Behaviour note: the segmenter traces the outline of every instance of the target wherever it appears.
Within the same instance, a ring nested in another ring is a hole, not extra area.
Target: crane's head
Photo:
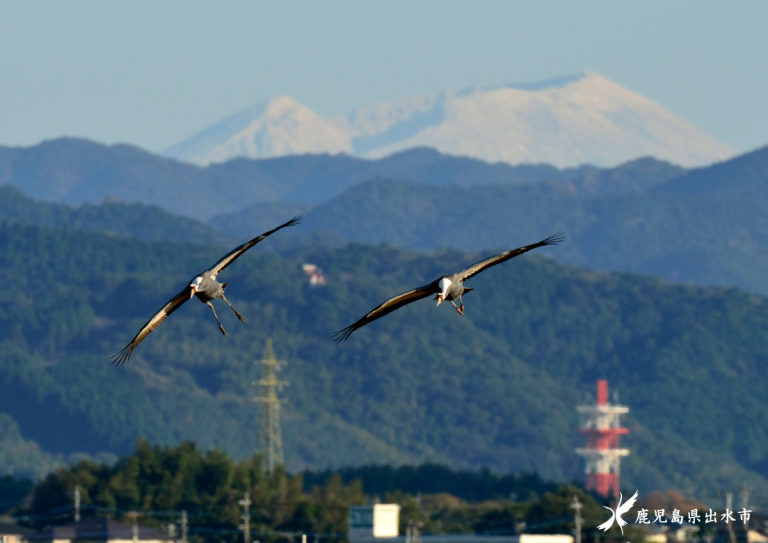
[[[438,285],[441,289],[441,293],[437,297],[437,306],[439,306],[445,299],[447,295],[447,291],[452,283],[452,281],[444,277],[440,279]]]
[[[196,293],[203,279],[201,276],[197,276],[190,284],[189,286],[191,289],[190,299]]]

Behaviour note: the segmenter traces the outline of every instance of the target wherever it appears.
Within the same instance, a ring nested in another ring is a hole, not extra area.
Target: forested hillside
[[[627,271],[656,275],[670,281],[712,285],[734,286],[768,295],[768,250],[768,147],[721,164],[688,172],[685,176],[650,185],[640,184],[652,164],[646,164],[636,178],[627,174],[594,180],[566,181],[519,186],[503,185],[473,187],[447,186],[441,187],[383,178],[355,186],[334,199],[305,212],[306,228],[335,234],[346,240],[368,243],[384,242],[424,251],[448,247],[463,250],[496,247],[512,247],[534,242],[560,229],[568,232],[569,244],[550,253],[560,261],[594,269]],[[270,217],[269,205],[260,205],[242,212],[216,218],[210,223],[233,236],[264,227],[261,216]],[[274,211],[283,211],[284,204],[275,204]]]
[[[536,471],[548,478],[567,481],[580,473],[580,460],[572,451],[581,443],[574,408],[593,389],[596,378],[607,378],[630,407],[628,445],[633,452],[621,468],[626,486],[648,489],[693,485],[703,491],[748,481],[768,498],[768,401],[761,390],[768,370],[768,305],[764,298],[736,290],[669,285],[650,277],[580,270],[534,254],[521,257],[471,279],[465,318],[446,305],[437,308],[428,300],[409,306],[356,332],[346,343],[336,344],[328,337],[392,295],[485,257],[452,251],[423,255],[387,246],[352,245],[334,249],[294,249],[292,253],[247,253],[219,277],[229,283],[227,298],[247,319],[244,325],[222,304],[217,307],[230,339],[223,338],[207,308],[192,299],[143,342],[125,367],[110,366],[108,356],[122,348],[155,310],[222,254],[220,248],[120,239],[87,232],[57,231],[8,223],[0,228],[0,271],[10,287],[0,293],[0,410],[15,418],[25,438],[56,454],[128,452],[140,435],[153,443],[172,444],[189,438],[205,449],[218,446],[239,458],[250,456],[257,445],[254,379],[267,336],[273,337],[278,358],[290,361],[282,376],[290,382],[282,426],[289,469],[391,462],[439,461],[458,467],[486,466],[505,472]],[[320,265],[329,281],[325,287],[311,288],[300,265],[306,261]]]
[[[233,244],[234,240],[220,233],[201,221],[176,215],[156,206],[149,206],[137,203],[127,203],[113,199],[109,199],[97,205],[87,204],[76,206],[38,201],[22,194],[18,189],[8,186],[0,186],[0,221],[27,223],[42,226],[89,230],[125,237],[134,237],[142,239],[180,241],[205,244]]]
[[[307,246],[339,246],[339,241],[382,242],[424,251],[446,248],[474,250],[527,243],[560,228],[568,233],[571,244],[554,254],[561,261],[594,269],[628,271],[657,275],[670,281],[739,287],[753,292],[768,293],[768,281],[763,271],[768,264],[764,241],[768,235],[765,219],[768,203],[768,149],[762,149],[720,164],[688,171],[647,157],[609,170],[589,166],[560,170],[545,165],[511,166],[443,155],[428,149],[417,149],[371,161],[342,156],[299,156],[265,160],[240,159],[204,168],[183,164],[124,145],[106,146],[77,139],[59,139],[28,148],[5,148],[0,154],[0,186],[0,219],[92,230],[147,239],[229,244],[249,238],[296,214],[306,214],[305,224],[315,237],[296,241]],[[196,216],[210,218],[211,227],[145,203]],[[39,199],[86,204],[79,207],[30,200],[30,194]],[[297,234],[290,233],[274,246],[285,248]]]

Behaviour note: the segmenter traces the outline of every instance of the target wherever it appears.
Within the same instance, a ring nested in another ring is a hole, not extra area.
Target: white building
[[[349,529],[348,533],[349,543],[419,543],[408,536],[399,535],[399,518],[400,506],[395,504],[378,504],[365,506],[350,506],[349,511]],[[415,538],[422,543],[574,543],[574,539],[571,535],[545,534],[493,535],[469,534],[428,534],[420,535]]]

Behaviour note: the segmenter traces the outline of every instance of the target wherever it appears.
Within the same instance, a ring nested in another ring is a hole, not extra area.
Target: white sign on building
[[[373,538],[391,538],[399,536],[399,518],[400,506],[396,504],[377,504],[364,506],[349,506],[349,527],[348,536],[350,542],[369,540]]]

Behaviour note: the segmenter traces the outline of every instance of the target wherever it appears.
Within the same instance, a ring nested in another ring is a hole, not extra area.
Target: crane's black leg
[[[233,310],[240,321],[244,323],[244,319],[243,318],[228,301],[222,293],[221,297],[229,307]]]
[[[464,307],[462,302],[461,308],[457,307],[453,300],[451,300],[451,302],[457,310],[457,311],[460,315],[464,316],[464,315],[463,311]]]
[[[225,337],[229,337],[228,336],[225,330],[221,324],[217,316],[214,308],[211,302],[206,302],[207,304],[211,309],[219,325],[220,329]]]

